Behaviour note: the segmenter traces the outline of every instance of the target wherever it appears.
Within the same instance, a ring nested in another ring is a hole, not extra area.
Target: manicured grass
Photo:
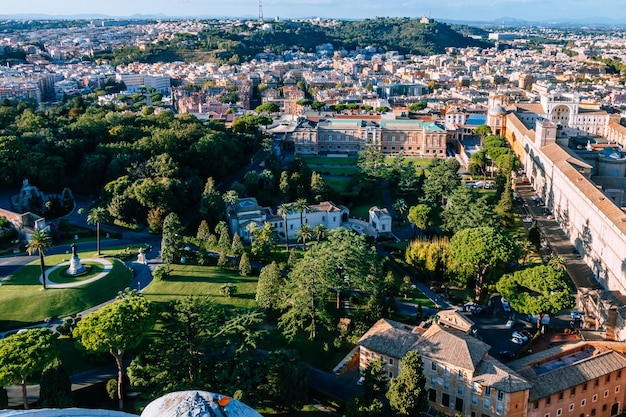
[[[211,266],[187,265],[172,265],[172,273],[170,279],[159,281],[154,281],[142,291],[149,300],[163,303],[193,295],[210,295],[217,303],[234,307],[251,308],[255,307],[255,297],[258,278],[255,276],[241,277],[236,270],[224,271],[217,267]],[[237,286],[237,292],[234,296],[226,297],[220,291],[221,285],[231,282]]]
[[[327,185],[331,188],[337,193],[344,195],[348,193],[348,188],[351,178],[347,177],[342,178],[334,177],[322,176]]]
[[[311,165],[342,165],[346,166],[351,165],[357,166],[358,158],[352,157],[307,157],[302,159],[306,164]]]
[[[433,159],[431,158],[427,158],[409,157],[405,156],[404,158],[405,162],[411,162],[413,165],[421,167],[429,167]],[[394,161],[394,157],[385,157],[384,162],[388,164],[390,164]]]
[[[70,275],[66,273],[66,267],[56,269],[47,275],[49,280],[55,283],[65,284],[68,283],[73,283],[79,281],[83,281],[89,279],[102,272],[104,268],[102,264],[94,262],[80,262],[87,270],[82,274],[75,276]]]
[[[361,171],[358,167],[317,167],[311,169],[319,174],[326,175],[324,174],[331,175],[344,175],[349,176],[357,174]]]
[[[119,291],[127,287],[132,279],[132,274],[123,263],[115,259],[109,258],[113,265],[111,272],[105,277],[94,282],[76,288],[56,289],[50,288],[44,291],[39,281],[40,271],[38,260],[29,264],[3,282],[0,288],[0,331],[4,331],[24,327],[41,322],[48,317],[64,317],[84,310],[114,298]],[[52,255],[45,258],[47,268],[68,260],[70,255]],[[97,256],[95,252],[84,252],[79,255],[84,259]]]

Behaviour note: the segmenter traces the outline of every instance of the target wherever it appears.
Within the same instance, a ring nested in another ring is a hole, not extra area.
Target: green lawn
[[[323,176],[325,183],[337,193],[344,195],[349,192],[348,188],[351,178],[347,177],[343,177],[343,178]]]
[[[353,157],[306,157],[301,159],[307,164],[310,165],[342,165],[346,166],[351,165],[356,166],[359,158]]]
[[[344,175],[349,176],[354,175],[360,172],[360,168],[356,167],[345,167],[315,167],[311,169],[319,174],[326,175]]]
[[[414,165],[420,167],[429,167],[433,159],[431,158],[427,158],[411,157],[405,156],[404,159],[405,162],[410,162]],[[393,163],[394,159],[393,157],[385,157],[384,162],[388,164],[389,164]]]
[[[143,290],[143,294],[151,301],[160,302],[166,302],[188,296],[195,295],[210,295],[218,303],[235,307],[251,308],[255,306],[255,297],[258,278],[254,276],[241,278],[236,270],[222,271],[219,267],[192,265],[171,265],[173,270],[170,279],[159,281],[154,281]],[[234,283],[237,287],[237,293],[229,298],[224,296],[219,289],[225,283]]]
[[[79,312],[114,298],[118,292],[128,286],[132,278],[131,273],[121,261],[110,258],[113,265],[111,272],[104,278],[80,287],[63,289],[54,289],[50,288],[44,291],[39,280],[40,275],[39,260],[29,264],[3,282],[0,288],[0,331],[4,331],[24,327],[41,322],[48,317],[62,317]],[[70,254],[46,256],[45,261],[48,268],[69,259]],[[84,252],[79,255],[84,259],[96,256],[95,252]]]

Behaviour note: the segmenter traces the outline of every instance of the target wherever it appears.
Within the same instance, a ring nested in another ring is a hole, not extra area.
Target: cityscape
[[[626,413],[626,292],[626,17],[616,1],[567,3],[499,1],[489,10],[481,3],[387,6],[368,1],[255,1],[236,7],[192,1],[96,5],[46,2],[7,6],[0,18],[0,387],[0,416],[26,415],[61,416],[267,415],[372,417],[379,416],[618,416]]]

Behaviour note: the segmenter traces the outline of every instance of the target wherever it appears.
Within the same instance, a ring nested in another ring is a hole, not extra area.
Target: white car
[[[518,345],[522,345],[524,342],[524,340],[517,337],[512,337],[511,340],[514,343]]]
[[[520,339],[525,342],[526,341],[528,341],[528,337],[520,332],[516,331],[512,333],[512,337]]]

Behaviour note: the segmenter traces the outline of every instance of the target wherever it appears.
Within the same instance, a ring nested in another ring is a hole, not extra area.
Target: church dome
[[[496,106],[491,107],[488,111],[488,115],[491,116],[501,116],[506,114],[507,112],[505,108],[502,105],[498,104],[494,105]]]
[[[142,412],[141,417],[262,417],[255,410],[244,404],[229,397],[204,391],[181,391],[167,394],[151,402]]]

